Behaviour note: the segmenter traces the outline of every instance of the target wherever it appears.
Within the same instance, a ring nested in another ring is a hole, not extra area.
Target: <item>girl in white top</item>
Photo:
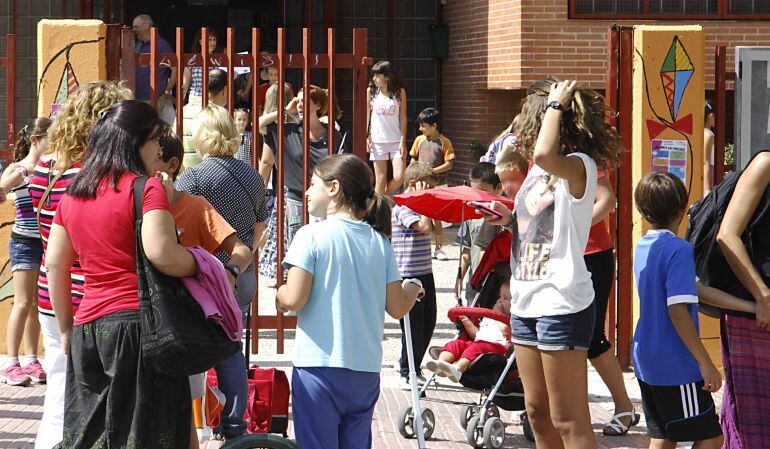
[[[598,166],[606,170],[615,166],[620,145],[616,132],[604,123],[605,109],[603,98],[593,90],[576,87],[575,81],[560,81],[550,78],[532,86],[514,126],[521,153],[533,159],[534,164],[516,197],[514,236],[512,248],[511,309],[511,335],[524,388],[527,413],[539,448],[594,449],[596,445],[589,414],[587,388],[587,350],[590,344],[595,317],[593,287],[583,257],[591,225]],[[492,224],[509,225],[512,221],[512,212],[500,203],[494,202],[488,206],[501,213],[503,219],[487,216]]]
[[[370,106],[367,110],[367,121],[369,125],[369,136],[367,144],[367,149],[373,162],[375,175],[375,191],[381,194],[392,192],[401,187],[405,168],[407,151],[406,140],[407,125],[406,94],[398,74],[388,61],[380,61],[373,66],[372,71],[373,75],[367,94],[367,102]],[[388,161],[392,161],[393,179],[388,183]]]

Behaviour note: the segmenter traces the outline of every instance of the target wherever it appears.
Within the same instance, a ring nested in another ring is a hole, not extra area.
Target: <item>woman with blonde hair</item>
[[[235,229],[239,239],[253,251],[256,247],[256,241],[263,233],[267,216],[265,205],[265,186],[262,178],[255,169],[234,157],[240,142],[240,138],[233,119],[226,109],[210,103],[197,117],[193,137],[193,142],[202,161],[195,166],[187,169],[180,176],[176,184],[178,190],[205,197],[220,215]],[[245,432],[244,413],[248,395],[244,356],[242,351],[238,351],[234,356],[215,367],[217,373],[219,388],[226,397],[225,408],[222,413],[221,427],[216,431],[227,439],[238,437]],[[241,273],[235,266],[236,282],[236,297],[244,317],[247,313],[256,289],[256,279],[253,264]],[[215,255],[224,263],[229,262],[229,254],[222,252]]]
[[[47,247],[51,226],[60,201],[69,184],[80,170],[88,150],[87,141],[91,127],[108,108],[119,101],[133,98],[133,93],[123,85],[109,81],[100,81],[82,85],[74,96],[70,97],[58,112],[55,120],[48,130],[48,148],[37,164],[31,177],[28,189],[39,224],[44,252]],[[45,352],[45,369],[47,373],[47,388],[43,414],[38,430],[35,449],[49,449],[62,440],[64,404],[64,391],[66,363],[58,326],[50,299],[46,267],[46,258],[44,254],[38,280],[38,307]],[[84,279],[78,260],[73,263],[71,291],[73,314],[76,314],[83,295]]]

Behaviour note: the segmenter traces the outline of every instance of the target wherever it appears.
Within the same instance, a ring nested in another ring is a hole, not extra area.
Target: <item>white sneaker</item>
[[[443,250],[442,248],[438,248],[434,250],[433,254],[433,258],[434,258],[441,261],[445,261],[449,259],[447,255]]]
[[[426,369],[434,373],[439,377],[446,377],[446,375],[443,370],[441,370],[437,360],[431,359],[426,362]]]
[[[399,381],[399,388],[402,390],[407,391],[411,390],[411,386],[408,377],[403,377],[399,376],[400,380]],[[417,384],[418,388],[420,388],[424,385],[425,381],[426,380],[418,378]]]
[[[448,379],[455,383],[459,382],[460,378],[462,377],[462,373],[452,364],[442,360],[438,360],[438,369],[440,369]]]

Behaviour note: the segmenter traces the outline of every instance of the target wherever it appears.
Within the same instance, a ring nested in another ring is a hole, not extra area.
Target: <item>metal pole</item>
[[[611,26],[607,32],[607,46],[608,60],[605,91],[605,101],[610,110],[614,112],[618,111],[618,84],[620,48],[619,42],[620,28],[616,26]],[[615,275],[613,279],[612,287],[608,303],[605,327],[607,338],[617,349],[616,314],[617,310],[618,290]],[[617,213],[613,212],[610,219],[611,227],[610,231],[612,236],[614,247],[617,247]],[[611,183],[617,192],[617,186],[616,184],[618,177],[617,169],[609,174]],[[617,115],[613,114],[607,117],[607,122],[613,127],[617,128],[618,122]],[[614,256],[612,264],[616,263]]]
[[[226,52],[227,58],[228,79],[227,83],[228,95],[227,107],[230,114],[232,115],[234,108],[233,94],[234,80],[235,75],[234,70],[235,66],[234,62],[235,56],[235,33],[233,27],[227,27],[227,48]]]
[[[277,277],[276,284],[278,287],[282,285],[284,272],[281,262],[284,256],[284,232],[285,234],[284,219],[285,214],[284,205],[284,166],[283,162],[284,148],[284,118],[285,99],[283,94],[285,79],[285,37],[284,28],[278,28],[278,70],[279,74],[277,94],[278,94],[278,127],[277,157],[278,168],[277,172],[278,182],[274,184],[274,190],[277,196],[276,206],[278,207],[277,224]],[[279,311],[276,318],[277,322],[277,353],[282,354],[284,350],[283,321],[283,314]]]
[[[334,44],[335,37],[334,28],[328,28],[327,33],[327,54],[329,62],[328,69],[328,104],[329,110],[328,143],[329,155],[334,154],[335,150],[336,113],[335,112],[336,105],[335,92],[335,66],[334,62],[335,42]]]
[[[157,56],[158,32],[156,27],[152,27],[150,37],[150,102],[153,107],[157,109],[158,105],[157,78]]]
[[[6,144],[7,152],[4,156],[10,161],[15,147],[16,127],[16,34],[8,34],[6,38],[6,82],[7,92],[6,115]]]
[[[366,161],[366,144],[367,124],[365,120],[355,119],[361,117],[365,117],[368,106],[366,102],[367,74],[367,67],[365,63],[365,59],[367,54],[367,29],[363,28],[356,28],[353,32],[353,115],[354,119],[353,124],[353,137],[354,153]]]
[[[182,27],[176,27],[176,57],[177,61],[176,98],[177,107],[176,112],[176,132],[180,140],[183,140],[183,106],[185,93],[183,88],[184,78],[184,71],[186,67],[184,60],[184,31]]]
[[[412,410],[414,416],[413,421],[414,431],[418,440],[418,447],[422,449],[426,448],[424,433],[421,407],[419,389],[417,384],[418,380],[416,372],[416,364],[412,344],[412,338],[410,324],[410,317],[408,312],[403,318],[409,370],[409,379],[413,405]]]
[[[202,62],[201,60],[202,80],[202,108],[206,108],[208,104],[209,58],[208,42],[209,40],[209,31],[207,27],[203,27],[201,30],[201,54]]]
[[[251,160],[253,167],[257,167],[257,141],[261,140],[259,130],[259,100],[258,85],[260,65],[260,28],[252,28],[252,59],[251,63],[252,85],[251,91],[252,95],[251,101],[252,101],[251,115],[252,125],[252,137]],[[254,270],[257,282],[257,287],[252,302],[252,313],[250,317],[251,339],[252,347],[255,352],[258,352],[259,336],[258,322],[259,308],[259,277],[258,270]],[[259,255],[258,251],[254,253],[254,266],[258,268],[259,260]],[[254,245],[258,245],[257,241]]]
[[[309,113],[310,109],[311,92],[310,45],[310,28],[303,28],[303,116],[302,120],[303,142],[303,193],[308,190],[309,167],[310,123],[310,117]],[[307,201],[307,196],[302,194],[303,212],[303,223],[307,224],[309,220]],[[279,91],[284,87],[281,83]],[[333,127],[333,122],[330,118],[330,123]]]
[[[714,184],[721,182],[725,173],[724,152],[726,141],[726,88],[727,76],[726,69],[727,59],[726,48],[723,44],[716,47],[715,62],[715,97],[714,101],[715,111],[715,128],[714,149]]]

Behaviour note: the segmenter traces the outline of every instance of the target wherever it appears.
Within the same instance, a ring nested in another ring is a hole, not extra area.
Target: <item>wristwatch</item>
[[[227,263],[223,264],[225,269],[231,273],[236,280],[240,276],[241,272],[241,269],[236,265],[232,263]]]
[[[559,111],[564,111],[564,106],[558,101],[552,101],[547,104],[546,109],[547,110],[548,108],[552,108]]]

